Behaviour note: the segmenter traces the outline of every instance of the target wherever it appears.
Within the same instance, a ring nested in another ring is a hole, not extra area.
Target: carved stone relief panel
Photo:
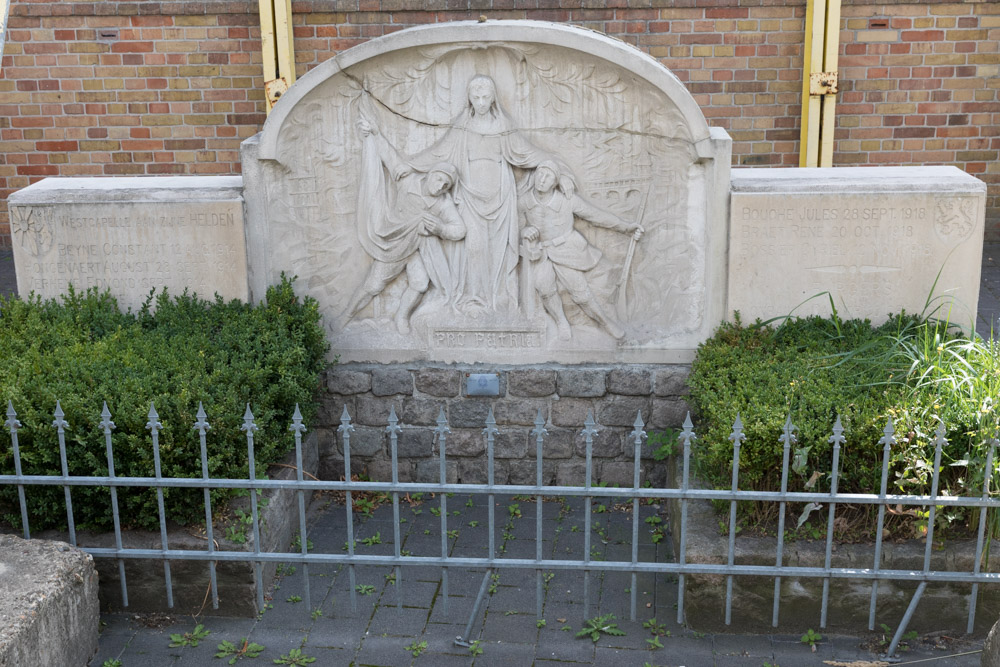
[[[702,116],[692,119],[690,99],[678,84],[666,90],[613,60],[562,44],[504,39],[496,29],[489,40],[429,39],[318,73],[266,128],[259,144],[244,151],[258,160],[245,168],[248,188],[260,188],[260,211],[250,210],[250,257],[266,255],[264,279],[281,270],[299,275],[299,289],[320,302],[334,351],[346,359],[388,361],[427,358],[444,361],[651,360],[656,350],[690,350],[708,323],[722,314],[707,307],[706,290],[720,271],[710,256],[720,245],[709,228],[709,191],[719,179],[716,152],[728,150],[728,139],[710,137]],[[571,30],[572,40],[594,39]]]

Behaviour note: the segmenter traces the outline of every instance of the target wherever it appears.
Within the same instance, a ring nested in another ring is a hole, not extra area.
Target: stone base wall
[[[543,457],[544,484],[582,485],[585,474],[585,442],[581,432],[589,410],[593,412],[599,430],[593,442],[593,483],[632,486],[634,453],[629,434],[640,411],[648,431],[679,427],[688,409],[685,397],[689,365],[632,365],[512,367],[410,364],[389,365],[347,364],[329,369],[316,430],[320,441],[320,477],[334,479],[344,476],[343,441],[337,430],[345,406],[356,429],[351,438],[352,474],[366,473],[375,481],[391,480],[391,461],[386,427],[391,408],[395,409],[402,428],[398,441],[399,478],[402,482],[439,480],[439,459],[433,430],[442,408],[451,430],[446,439],[447,481],[451,483],[484,483],[486,479],[486,439],[482,432],[491,407],[499,430],[495,445],[495,483],[528,484],[535,483],[535,438],[530,433],[539,410],[546,423]],[[469,373],[498,373],[500,387],[498,396],[468,396],[466,388]],[[663,467],[651,458],[655,447],[643,444],[642,480],[661,485],[665,477]]]

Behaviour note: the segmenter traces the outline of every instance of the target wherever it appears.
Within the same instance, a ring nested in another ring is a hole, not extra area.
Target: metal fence
[[[739,490],[740,451],[745,438],[741,418],[736,419],[729,438],[733,443],[732,483],[730,490],[691,489],[690,460],[696,436],[689,416],[678,437],[682,452],[681,484],[678,488],[641,488],[641,449],[647,436],[640,413],[628,438],[634,449],[634,471],[632,488],[592,486],[594,437],[600,428],[589,413],[583,428],[586,468],[583,486],[551,486],[543,484],[543,448],[547,431],[540,410],[531,433],[536,445],[536,481],[534,485],[495,484],[494,443],[499,431],[491,409],[485,423],[487,478],[486,484],[451,484],[446,481],[447,440],[450,429],[442,409],[434,431],[440,467],[440,482],[400,483],[398,476],[398,437],[402,430],[393,407],[386,427],[392,464],[391,482],[350,481],[352,422],[345,406],[338,431],[342,438],[346,481],[304,480],[302,468],[302,435],[306,430],[297,407],[289,429],[293,432],[297,472],[295,480],[257,479],[253,441],[257,427],[248,404],[243,420],[248,455],[248,477],[239,479],[210,478],[206,440],[209,423],[201,405],[193,426],[200,438],[201,477],[167,479],[161,475],[158,434],[162,427],[154,407],[149,407],[148,422],[154,465],[154,477],[120,477],[115,474],[111,415],[105,403],[99,426],[104,435],[108,470],[107,476],[70,476],[68,470],[65,442],[65,416],[57,402],[52,425],[57,433],[62,475],[23,475],[18,439],[21,424],[10,402],[5,424],[10,433],[15,474],[0,474],[0,484],[17,487],[24,538],[31,538],[25,486],[63,486],[70,543],[76,544],[72,499],[72,487],[108,487],[113,511],[115,548],[82,547],[95,557],[118,560],[123,605],[129,606],[124,564],[126,558],[163,561],[168,606],[173,607],[170,561],[205,561],[209,569],[213,607],[219,607],[215,565],[223,560],[254,563],[258,606],[264,608],[262,566],[264,562],[298,563],[304,568],[304,598],[311,609],[308,570],[310,564],[346,565],[349,570],[352,609],[356,609],[355,566],[389,566],[395,570],[396,586],[402,588],[404,566],[440,566],[443,599],[447,613],[449,567],[486,569],[465,633],[457,641],[465,646],[492,574],[499,569],[535,570],[538,617],[542,616],[544,570],[583,570],[583,615],[589,615],[591,574],[603,572],[627,572],[632,575],[630,615],[635,620],[637,573],[677,575],[678,623],[684,622],[684,595],[687,575],[714,575],[726,577],[725,623],[731,623],[734,576],[774,577],[772,624],[777,627],[782,577],[817,578],[824,582],[819,627],[826,627],[830,583],[834,578],[872,581],[868,629],[874,629],[877,593],[880,581],[906,581],[918,584],[887,652],[892,657],[928,583],[972,583],[968,604],[968,633],[973,631],[979,584],[1000,583],[1000,573],[981,572],[988,510],[1000,506],[1000,499],[991,497],[987,473],[980,497],[938,495],[941,452],[947,442],[943,423],[937,428],[931,491],[929,495],[887,494],[890,448],[896,443],[891,419],[884,429],[881,483],[879,494],[838,493],[841,448],[846,441],[839,417],[831,432],[832,458],[829,492],[788,492],[790,448],[796,443],[796,428],[788,418],[781,437],[783,452],[780,492]],[[210,489],[292,490],[297,493],[300,542],[300,552],[261,552],[257,492],[250,493],[254,551],[229,551],[214,548]],[[936,509],[941,506],[981,508],[974,568],[970,571],[932,571],[931,558]],[[882,531],[888,505],[925,506],[929,514],[923,566],[920,570],[881,569]],[[838,568],[831,565],[836,504],[878,505],[875,558],[869,568]],[[739,501],[770,501],[779,503],[779,521],[774,565],[751,565],[735,563],[736,509]],[[828,504],[824,567],[783,565],[784,529],[787,503]],[[591,558],[591,499],[603,497],[625,497],[632,500],[631,560],[596,561]],[[688,503],[706,500],[730,501],[727,562],[722,564],[687,562]],[[585,504],[583,559],[543,559],[543,500],[548,497],[583,497]],[[498,558],[495,540],[495,495],[535,496],[536,504],[536,558]],[[448,494],[481,494],[488,497],[489,543],[486,557],[457,557],[448,555]],[[305,494],[318,491],[337,491],[346,494],[347,554],[319,554],[307,552]],[[436,492],[440,504],[441,556],[414,556],[401,553],[399,505],[401,494]],[[680,502],[679,547],[676,562],[650,562],[638,560],[639,504],[642,499]],[[386,556],[354,553],[353,492],[379,492],[391,495],[394,520],[394,553]],[[205,550],[171,549],[168,543],[163,498],[163,488],[203,488],[207,545]],[[151,487],[156,488],[161,539],[160,549],[123,548],[117,493],[121,487]],[[985,470],[992,470],[998,440],[990,439]]]

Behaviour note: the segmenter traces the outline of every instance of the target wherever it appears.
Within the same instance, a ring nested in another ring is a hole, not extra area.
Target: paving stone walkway
[[[479,641],[474,650],[454,644],[455,637],[463,636],[485,571],[452,568],[448,578],[447,613],[440,568],[404,568],[397,582],[390,567],[356,567],[357,612],[351,612],[349,568],[313,566],[309,571],[311,601],[304,601],[303,570],[285,571],[268,594],[268,610],[255,619],[171,617],[105,613],[99,652],[90,665],[101,667],[108,660],[120,660],[122,667],[223,665],[227,662],[213,657],[223,639],[237,645],[245,638],[264,647],[258,658],[237,664],[272,664],[295,649],[316,660],[314,665],[395,667],[399,665],[568,667],[574,665],[796,666],[874,661],[879,637],[824,637],[814,652],[799,639],[805,628],[786,628],[795,635],[702,634],[676,624],[676,578],[641,574],[637,579],[637,620],[630,621],[630,575],[624,573],[592,574],[590,584],[591,607],[583,610],[583,572],[564,569],[545,574],[542,622],[536,616],[535,571],[501,569],[473,622],[468,640]],[[581,500],[543,503],[543,554],[552,559],[581,559],[584,545],[584,504]],[[496,497],[496,544],[502,558],[534,557],[535,503],[524,499]],[[451,555],[484,556],[488,534],[487,497],[455,496],[448,501],[449,529],[458,533],[448,541]],[[401,549],[414,555],[439,555],[441,526],[435,498],[416,504],[401,502]],[[628,560],[631,552],[631,513],[620,509],[600,512],[594,502],[593,560]],[[981,642],[930,637],[914,641],[902,655],[905,662],[931,659],[924,665],[978,666]],[[315,553],[340,553],[346,543],[346,515],[343,505],[331,504],[313,513],[307,532]],[[392,504],[380,507],[357,527],[358,553],[394,553]],[[655,544],[646,517],[658,515],[658,506],[641,506],[639,560],[671,560],[669,536]],[[575,637],[585,619],[612,613],[622,636],[603,634],[596,640]],[[198,621],[211,633],[195,647],[171,646],[170,634],[191,632]],[[662,649],[651,647],[650,618],[660,624]]]

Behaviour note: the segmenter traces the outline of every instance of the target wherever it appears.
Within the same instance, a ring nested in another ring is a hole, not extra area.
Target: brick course
[[[6,196],[45,176],[239,174],[239,143],[259,130],[265,120],[256,0],[104,2],[69,0],[13,0],[0,73],[0,248],[11,243]],[[712,124],[732,134],[735,166],[794,166],[798,164],[804,0],[613,0],[601,4],[578,0],[304,0],[292,4],[298,76],[356,43],[414,25],[465,19],[533,19],[575,23],[626,41],[661,61],[686,84]],[[953,164],[989,183],[986,239],[1000,239],[1000,3],[969,0],[957,2],[844,0],[841,19],[840,80],[834,163],[840,165]]]

